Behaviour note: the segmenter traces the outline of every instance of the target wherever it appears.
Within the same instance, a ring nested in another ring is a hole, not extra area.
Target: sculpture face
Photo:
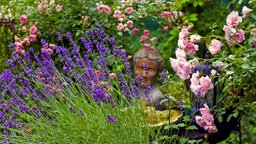
[[[135,73],[136,76],[140,75],[142,78],[141,86],[146,88],[147,87],[152,85],[156,83],[156,80],[158,72],[156,64],[151,60],[146,58],[142,58],[144,59],[139,59],[135,64],[135,65],[134,69]],[[145,69],[145,65],[147,65],[147,69]]]

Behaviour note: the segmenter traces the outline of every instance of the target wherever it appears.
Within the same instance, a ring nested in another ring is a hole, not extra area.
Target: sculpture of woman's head
[[[135,53],[133,57],[134,67],[134,71],[136,76],[140,75],[142,79],[141,86],[145,87],[153,85],[157,82],[156,81],[159,71],[162,69],[163,63],[163,59],[161,54],[160,51],[153,47],[152,47],[149,49],[143,48],[139,50]]]

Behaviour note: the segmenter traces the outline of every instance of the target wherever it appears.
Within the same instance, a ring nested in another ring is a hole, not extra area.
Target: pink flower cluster
[[[119,23],[117,27],[118,30],[120,31],[124,31],[129,30],[127,29],[133,27],[133,21],[128,19],[127,18],[125,14],[125,13],[129,15],[130,14],[132,14],[135,10],[131,7],[127,7],[124,11],[126,12],[124,13],[123,14],[121,10],[115,10],[113,16],[114,18],[118,19]],[[125,6],[124,4],[123,8]]]
[[[193,38],[194,39],[189,39],[189,28],[190,30],[189,26],[187,29],[187,27],[183,27],[180,33],[179,34],[178,47],[183,50],[188,54],[190,55],[194,55],[195,52],[198,51],[198,45],[194,43],[196,43],[200,42],[200,36],[198,40],[196,40]]]
[[[176,53],[176,57],[177,59],[170,58],[170,62],[173,69],[178,75],[181,79],[185,80],[190,78],[190,74],[192,67],[192,66],[189,61],[186,60],[186,54],[184,50],[178,48],[175,53]]]
[[[174,11],[172,12],[168,11],[164,11],[158,15],[160,16],[158,17],[163,18],[165,17],[170,20],[176,19],[180,17],[183,17],[184,15],[184,13],[180,11]]]
[[[106,14],[110,14],[111,12],[111,10],[109,6],[102,4],[97,4],[97,10],[100,12],[105,12]]]
[[[240,17],[237,11],[233,11],[227,16],[226,23],[228,25],[224,25],[223,30],[224,32],[225,30],[226,37],[224,37],[228,40],[228,44],[231,46],[235,45],[234,44],[234,42],[231,42],[234,40],[239,43],[243,42],[245,39],[245,32],[241,29],[238,28],[238,24],[243,21],[241,16]]]
[[[201,76],[200,78],[199,73],[197,70],[197,72],[192,74],[192,78],[190,80],[191,83],[190,88],[194,94],[200,97],[200,96],[204,96],[208,91],[209,90],[213,88],[213,85],[210,78],[208,77],[210,76]]]
[[[210,110],[207,104],[204,104],[204,108],[200,108],[200,112],[202,116],[200,116],[196,115],[195,118],[196,122],[200,127],[205,128],[203,129],[209,132],[207,133],[216,133],[218,130],[216,126],[214,124],[214,118],[212,114],[211,115]]]
[[[62,6],[58,4],[56,6],[55,5],[55,1],[53,0],[49,1],[45,0],[41,0],[41,2],[39,2],[38,1],[37,10],[39,13],[43,13],[45,15],[50,15],[51,11],[51,7],[54,7],[55,6],[55,11],[57,12],[61,12],[62,10]]]

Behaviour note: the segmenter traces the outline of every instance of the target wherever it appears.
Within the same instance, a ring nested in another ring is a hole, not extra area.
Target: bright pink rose
[[[139,29],[135,28],[132,29],[134,30],[132,30],[134,34],[138,34],[139,33]]]
[[[30,28],[30,33],[33,34],[35,34],[37,31],[37,27],[33,26]]]
[[[127,14],[130,14],[134,12],[134,9],[131,7],[127,7],[125,11],[126,11]]]
[[[133,27],[133,22],[134,21],[128,20],[126,24],[127,24],[128,27]]]
[[[242,22],[242,17],[238,15],[238,12],[236,11],[232,11],[227,17],[226,22],[228,26],[235,27],[241,22]]]
[[[121,11],[117,10],[115,10],[113,16],[115,18],[119,18],[121,14]]]
[[[121,31],[124,29],[124,25],[121,23],[119,23],[117,27],[118,30]]]
[[[15,42],[16,49],[23,49],[24,46],[23,45],[21,42]]]
[[[239,43],[240,43],[245,40],[245,33],[242,29],[238,29],[240,30],[237,30],[237,32],[234,36],[234,39]]]
[[[148,40],[148,36],[142,35],[140,41],[140,43],[143,43],[147,41]]]
[[[29,37],[30,42],[32,42],[36,41],[36,35],[34,34],[30,34]]]
[[[213,54],[213,55],[221,51],[221,42],[218,40],[215,39],[210,42],[212,43],[210,43],[208,48],[211,54]]]
[[[20,22],[25,23],[27,22],[27,17],[25,15],[21,15],[20,18]]]
[[[252,40],[252,44],[254,45],[255,48],[256,46],[256,40],[255,40],[253,42]]]
[[[186,47],[185,50],[186,53],[190,55],[193,55],[198,49],[198,45],[196,45],[192,43],[189,42],[185,47]]]
[[[245,6],[243,6],[242,11],[243,16],[241,17],[243,18],[247,17],[248,13],[252,11],[253,11],[253,10]]]
[[[152,37],[154,38],[151,38],[152,43],[153,42],[157,42],[157,38],[156,37]]]
[[[144,30],[143,33],[145,36],[149,36],[150,32],[149,30]]]
[[[96,77],[97,76],[101,76],[101,74],[102,74],[100,70],[95,70]]]
[[[55,9],[57,12],[63,11],[62,10],[62,6],[58,5],[57,5]]]

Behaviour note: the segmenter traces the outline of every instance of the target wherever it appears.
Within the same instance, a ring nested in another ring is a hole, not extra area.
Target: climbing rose
[[[211,54],[215,54],[221,51],[221,42],[218,40],[215,39],[210,42],[212,43],[210,43],[208,48]]]
[[[149,30],[144,30],[143,33],[145,36],[149,36],[150,33]]]
[[[135,28],[133,28],[133,32],[134,34],[138,34],[139,33],[139,29]]]
[[[186,53],[190,55],[196,54],[195,53],[198,49],[198,45],[196,45],[190,42],[191,43],[187,43],[185,50]]]
[[[245,33],[242,29],[238,29],[240,30],[237,30],[236,34],[234,35],[234,39],[239,43],[240,43],[245,40]]]
[[[133,25],[133,21],[129,20],[128,20],[126,24],[127,24],[128,27],[132,27]]]
[[[121,14],[122,13],[118,10],[115,10],[113,16],[115,18],[119,18]]]
[[[252,11],[253,11],[253,10],[245,6],[243,6],[242,11],[243,16],[241,17],[243,18],[247,17],[248,13]]]
[[[21,15],[20,18],[20,22],[25,23],[26,23],[27,19],[28,18],[24,15]]]
[[[135,10],[131,7],[127,7],[125,11],[126,11],[127,14],[130,14]]]
[[[30,28],[30,33],[33,34],[35,34],[37,31],[37,27],[33,26]]]
[[[56,9],[57,13],[58,12],[62,11],[62,6],[58,5],[57,5],[55,9]]]
[[[124,29],[124,25],[121,23],[119,23],[117,27],[118,30],[121,31]]]
[[[227,17],[226,22],[228,26],[235,27],[241,22],[242,22],[242,17],[238,15],[238,12],[236,11],[232,11]]]

